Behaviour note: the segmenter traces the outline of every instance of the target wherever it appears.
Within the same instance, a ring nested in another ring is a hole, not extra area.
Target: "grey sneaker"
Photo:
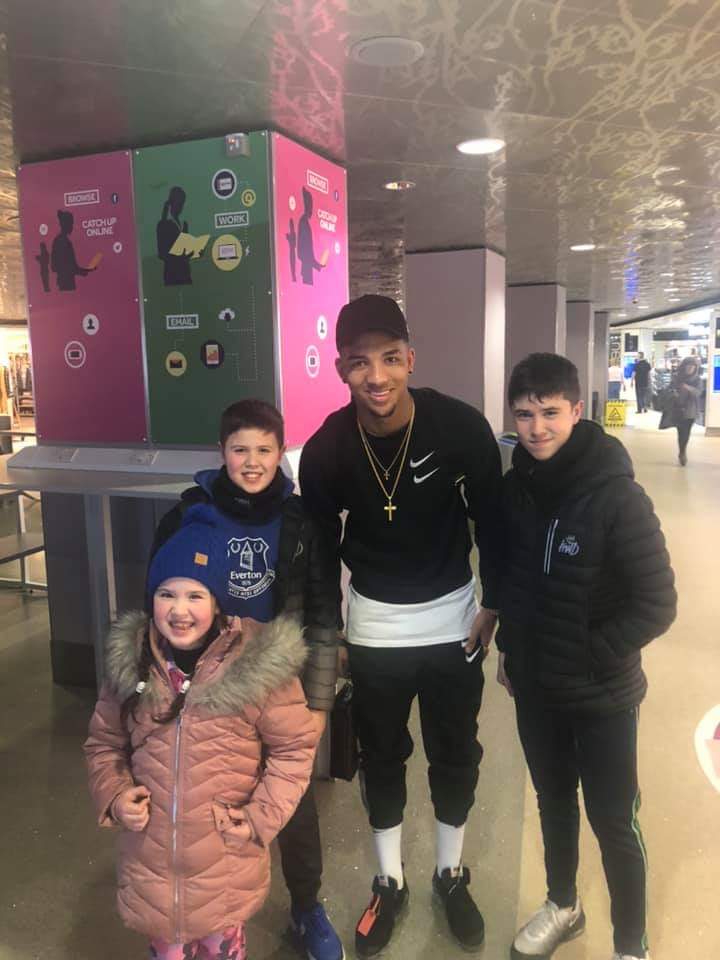
[[[520,930],[516,936],[511,949],[511,957],[515,960],[524,960],[529,957],[538,960],[549,960],[557,946],[578,936],[585,930],[585,917],[579,897],[574,907],[561,908],[548,899],[543,905]]]
[[[646,954],[645,957],[641,958],[626,954],[622,954],[615,952],[613,955],[612,960],[650,960],[649,954]]]

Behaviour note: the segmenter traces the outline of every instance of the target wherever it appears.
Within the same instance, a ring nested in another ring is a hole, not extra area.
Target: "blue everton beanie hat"
[[[223,598],[226,594],[225,571],[226,538],[222,536],[215,521],[215,516],[211,508],[202,503],[191,507],[184,516],[181,528],[161,546],[153,558],[148,571],[146,587],[149,609],[152,609],[152,598],[158,587],[169,578],[184,578],[195,580],[206,586],[222,608]]]

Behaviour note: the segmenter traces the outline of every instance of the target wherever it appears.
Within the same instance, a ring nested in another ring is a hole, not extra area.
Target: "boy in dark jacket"
[[[633,468],[625,448],[593,422],[583,420],[577,369],[567,359],[553,354],[532,354],[514,368],[507,391],[519,438],[504,485],[504,516],[507,552],[500,608],[498,679],[515,699],[519,735],[538,798],[548,886],[547,900],[514,938],[512,958],[549,958],[559,944],[583,933],[585,920],[576,885],[579,828],[578,783],[582,783],[585,809],[600,846],[611,903],[615,960],[647,958],[646,919],[646,856],[638,822],[637,741],[638,708],[648,687],[641,665],[641,647],[667,630],[677,614],[674,578],[660,525],[650,500],[633,478]]]
[[[203,470],[195,476],[197,486],[185,490],[179,504],[163,517],[156,532],[152,554],[180,528],[185,511],[195,503],[208,503],[214,510],[227,538],[226,595],[223,608],[265,623],[281,614],[295,616],[303,627],[309,655],[302,680],[307,702],[321,733],[324,728],[327,712],[332,709],[335,693],[338,613],[336,588],[311,520],[306,515],[299,497],[293,494],[293,484],[280,467],[284,449],[284,423],[276,408],[262,400],[242,400],[225,409],[220,421],[220,443],[224,464],[220,470]],[[291,897],[291,922],[311,960],[342,960],[343,947],[318,899],[322,868],[318,816],[311,783],[292,818],[278,836],[283,871]]]

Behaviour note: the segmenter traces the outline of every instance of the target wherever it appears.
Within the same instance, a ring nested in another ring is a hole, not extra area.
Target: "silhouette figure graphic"
[[[315,258],[312,228],[310,222],[313,211],[313,200],[311,192],[304,187],[302,189],[304,212],[298,223],[297,244],[297,254],[301,264],[301,273],[303,284],[314,285],[314,271],[323,269],[323,265]]]
[[[52,271],[56,274],[58,291],[72,291],[76,289],[75,276],[88,276],[95,268],[86,268],[79,266],[76,259],[73,245],[70,238],[74,225],[74,218],[72,213],[60,209],[57,214],[61,232],[53,240],[50,263]]]
[[[40,242],[40,253],[35,258],[39,265],[41,280],[45,292],[50,292],[50,255],[45,242]]]
[[[192,284],[190,261],[191,253],[179,255],[174,255],[169,252],[180,234],[189,232],[187,221],[180,222],[180,218],[186,199],[186,193],[180,186],[173,186],[163,207],[162,214],[156,228],[157,252],[159,257],[164,263],[163,281],[166,286]]]
[[[289,257],[291,276],[293,282],[296,282],[296,258],[297,236],[295,230],[294,220],[290,217],[289,226],[289,231],[286,235],[289,248]]]

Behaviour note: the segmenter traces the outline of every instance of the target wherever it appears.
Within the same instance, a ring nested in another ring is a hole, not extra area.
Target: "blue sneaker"
[[[300,940],[310,960],[346,960],[343,946],[330,921],[322,905],[317,903],[311,910],[301,911],[293,907],[291,911],[291,919],[293,928]]]

